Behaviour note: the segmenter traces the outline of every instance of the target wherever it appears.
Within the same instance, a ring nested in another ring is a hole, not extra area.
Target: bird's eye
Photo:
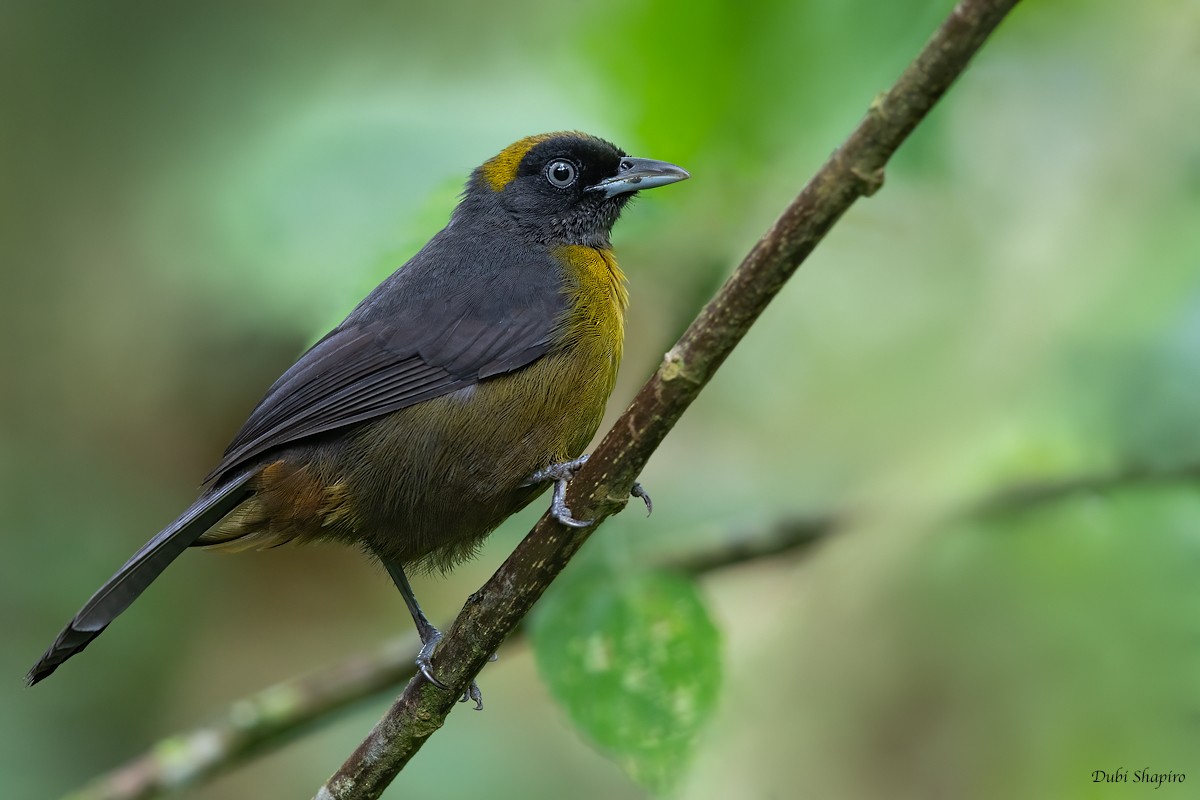
[[[573,163],[564,159],[557,159],[552,161],[547,165],[546,172],[547,180],[554,186],[560,188],[567,188],[575,182],[577,175],[577,169]]]

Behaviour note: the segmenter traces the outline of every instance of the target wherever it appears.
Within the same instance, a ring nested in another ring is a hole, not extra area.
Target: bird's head
[[[578,132],[559,132],[527,137],[511,145],[476,169],[469,181],[459,213],[498,214],[538,240],[550,243],[607,246],[611,229],[625,204],[637,191],[673,183],[690,177],[684,169],[666,162],[627,156],[623,151],[607,141]]]

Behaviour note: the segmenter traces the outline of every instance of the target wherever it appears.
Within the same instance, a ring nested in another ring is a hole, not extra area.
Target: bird
[[[269,548],[291,542],[333,541],[355,546],[384,566],[404,600],[422,642],[416,667],[433,684],[445,688],[432,672],[430,659],[442,634],[426,619],[409,583],[410,572],[445,572],[476,553],[487,534],[553,484],[552,514],[567,526],[585,527],[568,509],[564,493],[602,419],[622,358],[628,289],[611,247],[610,232],[629,200],[638,192],[690,178],[689,172],[670,162],[631,157],[610,142],[577,130],[528,136],[506,147],[472,172],[446,227],[363,299],[344,320],[302,355],[268,390],[202,483],[197,500],[149,541],[94,593],[30,670],[26,683],[37,684],[100,635],[177,557],[190,548],[226,551]],[[475,684],[463,696],[483,706]]]

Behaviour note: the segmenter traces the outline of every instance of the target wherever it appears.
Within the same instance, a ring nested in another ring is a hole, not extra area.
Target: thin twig
[[[160,740],[150,751],[99,777],[63,800],[145,800],[198,784],[249,759],[280,746],[318,724],[412,678],[419,644],[414,633],[387,642],[369,654],[361,654],[312,675],[287,680],[235,703],[219,717],[191,731]],[[804,550],[832,529],[833,518],[796,518],[778,522],[764,532],[747,535],[686,554],[667,557],[658,562],[662,568],[695,575],[754,560]],[[509,641],[521,635],[519,629]]]
[[[145,800],[198,784],[257,755],[276,748],[310,728],[349,709],[353,704],[399,685],[412,676],[419,643],[414,633],[384,644],[371,654],[360,654],[322,672],[285,681],[232,704],[221,717],[191,731],[160,740],[151,750],[92,782],[63,800]]]
[[[885,163],[964,69],[977,50],[1018,0],[962,0],[894,86],[871,106],[865,118],[755,246],[715,298],[702,311],[574,479],[570,491],[570,506],[576,514],[597,522],[584,530],[566,529],[546,514],[480,591],[472,595],[433,657],[433,671],[451,690],[441,690],[423,678],[415,678],[362,743],[317,793],[322,800],[375,800],[424,743],[441,726],[460,695],[602,520],[623,508],[633,482],[652,453],[774,296],[846,210],[860,197],[881,188]]]
[[[411,634],[388,642],[369,654],[359,654],[314,675],[288,680],[233,704],[222,716],[199,728],[161,740],[149,752],[100,777],[64,800],[145,800],[200,783],[247,760],[277,748],[361,702],[399,686],[413,676],[418,640]],[[1144,486],[1200,482],[1200,463],[1184,463],[1166,469],[1126,468],[1111,472],[1024,483],[998,490],[949,514],[945,523],[1010,515],[1074,497],[1103,494]],[[654,559],[658,567],[698,576],[735,566],[805,552],[853,518],[848,512],[785,517],[766,528],[740,534],[701,549]],[[522,635],[520,628],[509,640],[510,645]]]
[[[1083,494],[1101,494],[1112,490],[1147,485],[1193,482],[1200,482],[1200,463],[1186,462],[1167,467],[1127,466],[1105,474],[1072,476],[1057,479],[1019,484],[1000,491],[965,508],[960,515],[964,517],[988,517],[1021,510],[1066,497]]]

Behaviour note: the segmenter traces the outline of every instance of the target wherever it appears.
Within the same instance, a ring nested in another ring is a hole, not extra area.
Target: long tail
[[[204,494],[173,522],[155,536],[140,549],[95,593],[62,631],[46,652],[27,674],[27,685],[33,685],[50,675],[60,665],[81,651],[136,599],[163,571],[166,567],[206,531],[246,498],[250,492],[246,485],[256,472],[251,470]]]

